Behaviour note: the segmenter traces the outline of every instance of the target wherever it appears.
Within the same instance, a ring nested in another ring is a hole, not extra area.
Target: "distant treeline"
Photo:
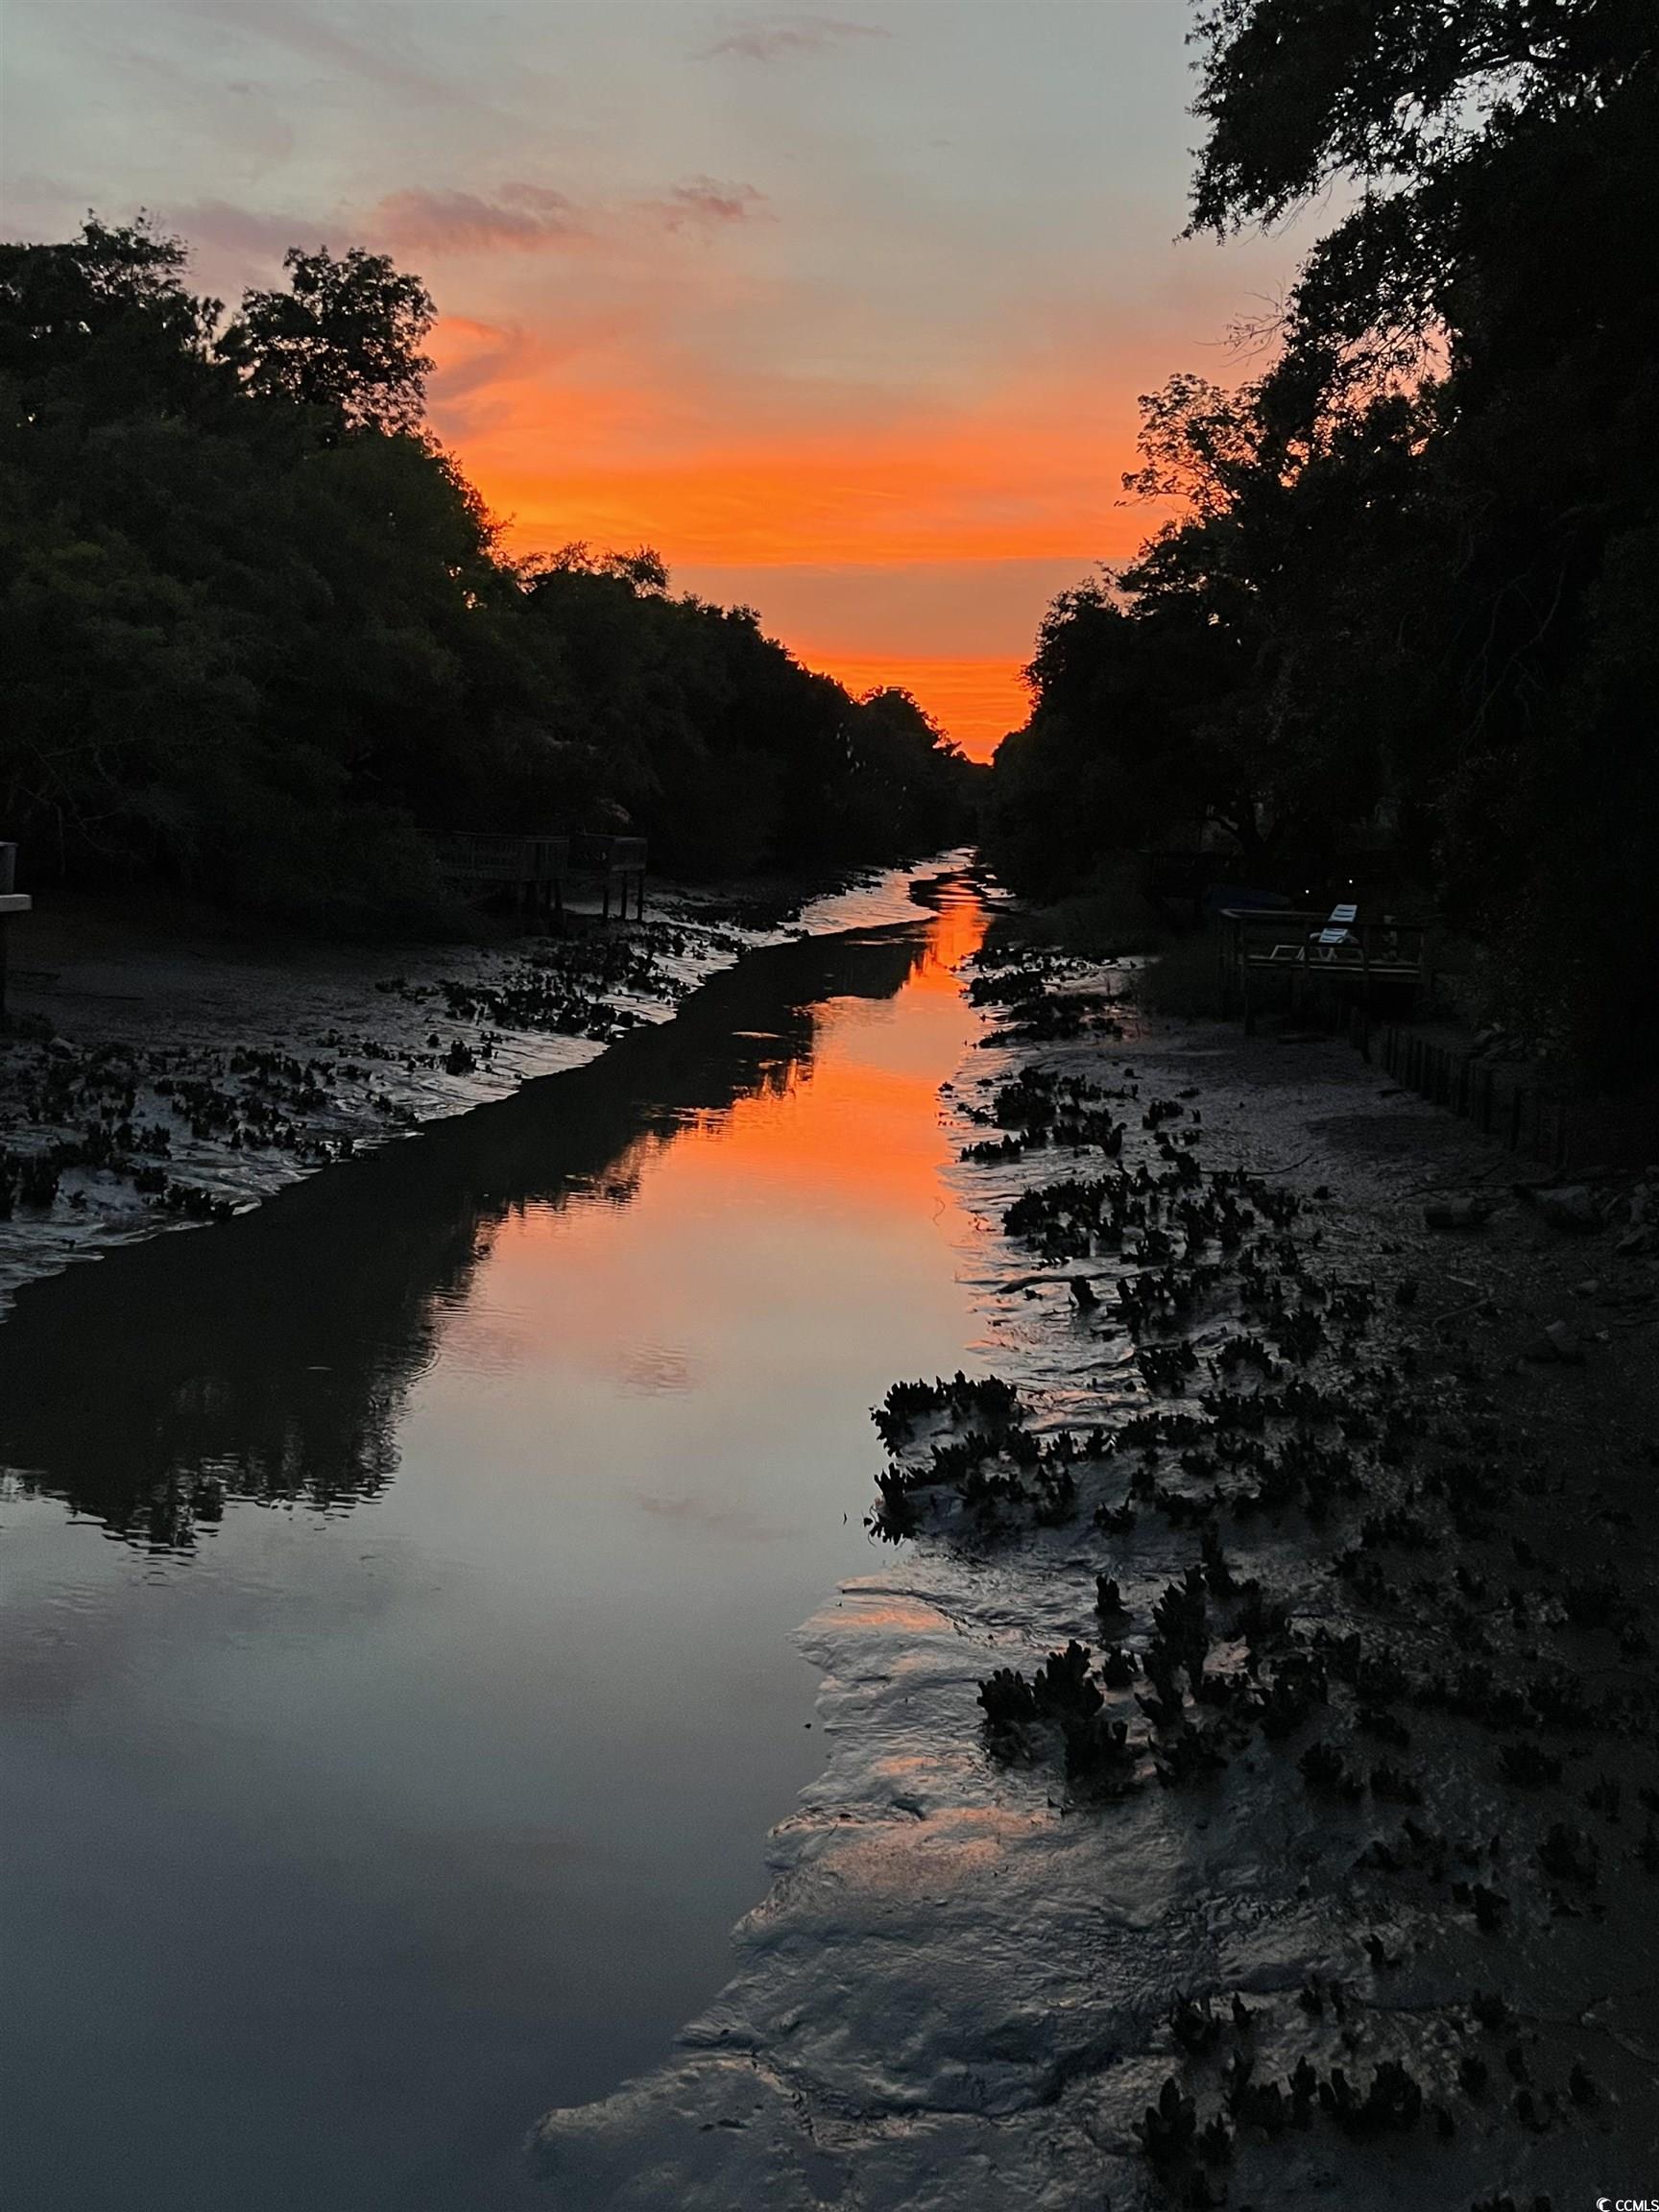
[[[1308,255],[1270,339],[1272,366],[1237,390],[1180,375],[1143,402],[1142,463],[1129,490],[1184,504],[1129,566],[1061,595],[1044,622],[1031,668],[1035,711],[995,761],[987,845],[1007,878],[1039,895],[1077,888],[1115,852],[1219,841],[1242,879],[1293,887],[1381,841],[1451,924],[1483,946],[1488,1005],[1609,1079],[1659,1072],[1659,41],[1651,0],[1210,0],[1197,27],[1203,125],[1191,227],[1217,234],[1280,217],[1331,189],[1347,212]]]
[[[763,635],[757,614],[671,594],[662,563],[648,549],[595,557],[580,544],[541,562],[509,559],[477,493],[423,426],[424,342],[435,309],[419,280],[365,251],[289,254],[285,289],[247,293],[234,315],[187,290],[185,248],[140,222],[51,245],[0,245],[0,834],[22,841],[32,874],[156,872],[237,903],[330,915],[398,908],[436,892],[420,829],[631,829],[651,837],[654,866],[696,875],[818,869],[934,851],[967,830],[969,765],[902,689],[856,699]]]

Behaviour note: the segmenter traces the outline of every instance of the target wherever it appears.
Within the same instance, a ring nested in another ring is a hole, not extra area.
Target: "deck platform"
[[[0,841],[0,1029],[5,1028],[6,1015],[8,952],[7,943],[11,922],[16,917],[32,910],[33,901],[29,895],[17,893],[14,888],[17,846],[13,842]]]
[[[599,892],[602,919],[610,919],[613,898],[618,919],[628,920],[631,900],[636,919],[643,919],[648,850],[645,838],[614,835],[565,835],[453,831],[433,833],[429,839],[441,873],[464,897],[510,897],[518,912],[564,921],[566,894],[578,888]]]
[[[1238,1003],[1247,1034],[1253,1030],[1262,981],[1270,974],[1287,978],[1292,1005],[1299,1006],[1310,990],[1342,992],[1356,998],[1368,1021],[1379,994],[1414,996],[1426,978],[1429,925],[1404,923],[1394,919],[1362,922],[1341,908],[1342,921],[1320,912],[1228,908],[1218,916],[1221,1003],[1224,1016]]]

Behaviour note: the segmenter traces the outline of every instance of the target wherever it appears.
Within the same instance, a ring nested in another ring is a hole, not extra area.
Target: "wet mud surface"
[[[1358,2205],[1503,2212],[1652,2193],[1659,2130],[1659,1708],[1656,1655],[1659,1310],[1651,1188],[1598,1179],[1569,1199],[1331,1041],[1142,1022],[1123,972],[1033,961],[1033,977],[977,972],[984,1035],[944,1097],[974,1232],[959,1257],[984,1333],[961,1384],[897,1378],[873,1446],[874,1517],[898,1539],[886,1569],[847,1585],[800,1638],[822,1679],[830,1764],[773,1839],[774,1888],[739,1928],[735,1976],[660,2073],[542,2122],[533,2158],[558,2207],[1101,2207]]]
[[[623,925],[573,911],[568,932],[486,946],[338,949],[301,944],[266,953],[224,942],[83,925],[44,912],[13,931],[10,1003],[23,1032],[0,1036],[0,1313],[21,1283],[159,1230],[223,1221],[315,1170],[513,1092],[524,1081],[583,1066],[636,1028],[667,1020],[692,990],[759,945],[915,918],[904,871],[889,871],[791,907],[783,891],[765,899],[659,888],[647,921]]]
[[[759,950],[584,1065],[312,1175],[198,1235],[147,1237],[22,1287],[0,1331],[0,1939],[8,2001],[0,2016],[0,2200],[40,2212],[484,2212],[541,2200],[520,2148],[539,2109],[599,2095],[657,2059],[727,1974],[731,1923],[764,1888],[763,1839],[820,1764],[812,1674],[789,1638],[825,1593],[878,1557],[865,1530],[870,1405],[901,1365],[953,1367],[969,1338],[936,1096],[974,1029],[951,969],[981,932],[977,902],[929,912],[900,884],[850,897],[826,933]]]

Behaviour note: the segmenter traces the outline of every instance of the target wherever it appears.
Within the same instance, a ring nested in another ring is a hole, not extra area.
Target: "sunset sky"
[[[923,0],[830,12],[627,0],[380,4],[8,0],[4,20],[4,216],[8,235],[43,238],[72,231],[88,206],[115,222],[143,205],[195,245],[197,280],[224,297],[275,277],[286,246],[371,244],[421,274],[439,303],[432,420],[521,547],[655,544],[681,589],[758,607],[767,630],[853,685],[905,683],[961,743],[981,757],[1025,714],[1018,673],[1048,598],[1145,535],[1147,512],[1120,503],[1141,394],[1182,367],[1227,379],[1247,369],[1225,344],[1230,325],[1261,315],[1284,285],[1296,240],[1181,243],[1192,125],[1185,0]]]

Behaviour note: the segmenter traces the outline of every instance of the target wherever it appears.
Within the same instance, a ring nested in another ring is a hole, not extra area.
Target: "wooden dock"
[[[613,898],[618,920],[628,920],[631,900],[636,919],[643,919],[648,854],[646,839],[633,836],[524,834],[509,832],[448,831],[433,833],[429,840],[441,873],[466,898],[510,898],[518,913],[564,921],[566,896],[578,890],[599,893],[602,919],[610,919]]]
[[[11,922],[17,916],[31,911],[33,902],[31,897],[15,892],[15,876],[17,847],[14,842],[0,841],[0,1028],[4,1028],[6,1021],[8,949],[7,943]]]
[[[1270,974],[1286,978],[1292,1008],[1299,1008],[1311,991],[1341,993],[1356,1000],[1367,1023],[1379,995],[1411,998],[1426,980],[1429,925],[1404,923],[1392,918],[1360,922],[1346,908],[1336,910],[1344,919],[1314,911],[1228,908],[1218,916],[1221,1004],[1224,1016],[1238,1002],[1247,1034],[1252,1031],[1262,984]]]

